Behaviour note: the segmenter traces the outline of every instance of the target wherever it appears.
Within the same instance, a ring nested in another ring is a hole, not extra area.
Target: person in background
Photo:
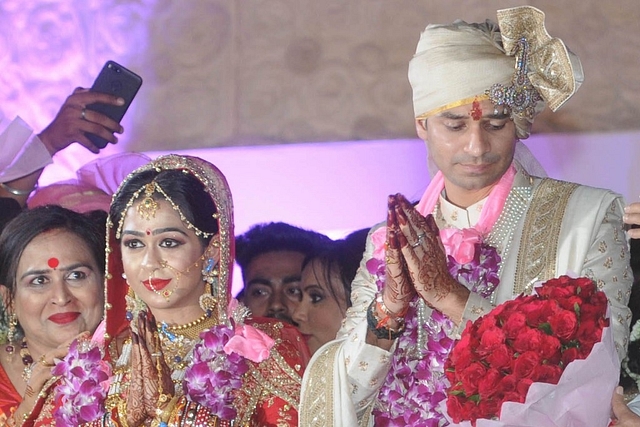
[[[269,317],[292,323],[291,317],[301,298],[300,286],[302,263],[305,258],[323,249],[331,240],[325,235],[281,222],[255,225],[245,233],[236,237],[236,261],[241,268],[244,286],[239,298],[251,311],[254,317]]]
[[[115,144],[118,140],[114,134],[123,132],[122,126],[103,114],[87,109],[87,105],[98,103],[123,105],[124,99],[108,94],[93,92],[83,88],[76,88],[70,96],[65,100],[53,121],[40,133],[36,134],[30,126],[19,117],[11,121],[0,115],[0,222],[3,216],[12,214],[18,207],[22,207],[35,187],[44,167],[50,163],[55,154],[76,141],[95,154],[100,150],[86,137],[85,132],[93,133],[102,137]],[[10,206],[10,213],[3,206]]]
[[[626,206],[624,210],[623,221],[630,227],[627,231],[627,235],[631,238],[630,245],[631,258],[630,263],[634,276],[634,283],[629,304],[632,313],[631,334],[627,357],[623,363],[623,368],[621,378],[621,385],[616,390],[612,399],[612,407],[615,420],[613,425],[624,427],[640,427],[640,398],[638,394],[640,381],[640,202],[635,202]]]
[[[46,206],[24,211],[9,223],[0,236],[0,292],[9,310],[0,329],[7,342],[0,347],[0,425],[53,425],[50,410],[53,390],[57,384],[51,373],[55,360],[63,358],[67,353],[69,343],[80,334],[90,335],[97,327],[103,314],[104,243],[106,212],[96,212],[81,214],[56,206]]]
[[[301,284],[301,301],[294,311],[292,318],[305,338],[312,355],[323,345],[334,339],[346,314],[347,308],[351,306],[351,284],[359,267],[365,247],[366,239],[369,229],[362,229],[352,233],[343,239],[332,242],[329,248],[308,257],[303,261]]]
[[[583,79],[581,63],[558,38],[550,37],[544,26],[544,13],[530,5],[498,11],[498,22],[468,23],[459,20],[447,25],[428,25],[409,64],[417,135],[425,141],[430,161],[439,169],[416,207],[400,194],[389,196],[387,222],[372,229],[361,268],[352,285],[352,304],[337,339],[315,353],[305,375],[309,377],[300,409],[300,426],[435,425],[446,422],[440,407],[446,396],[447,381],[442,367],[465,325],[490,312],[494,307],[521,294],[531,294],[534,283],[571,273],[592,279],[609,299],[611,327],[619,360],[625,358],[631,314],[627,305],[632,283],[628,247],[622,221],[624,203],[621,196],[609,191],[532,175],[516,158],[520,139],[528,138],[534,118],[548,105],[554,112],[576,92]]]

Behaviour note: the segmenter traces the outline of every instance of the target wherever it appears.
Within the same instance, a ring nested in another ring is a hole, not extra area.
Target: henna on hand
[[[129,387],[126,402],[126,421],[129,426],[139,426],[146,418],[145,409],[143,400],[144,392],[144,376],[142,364],[142,358],[140,350],[140,340],[139,335],[135,332],[131,331],[131,339],[132,343],[131,354],[131,360],[129,376]]]
[[[423,216],[401,195],[397,195],[398,203],[396,214],[399,219],[401,233],[412,243],[403,247],[402,252],[410,277],[417,292],[430,307],[440,309],[442,301],[452,293],[462,292],[464,287],[455,280],[448,271],[446,254],[439,237],[439,230],[432,215]]]
[[[144,382],[143,393],[143,402],[144,410],[149,418],[154,418],[157,414],[157,410],[166,404],[173,394],[173,384],[170,377],[170,372],[164,361],[158,333],[155,321],[151,315],[141,312],[138,319],[138,327],[141,339],[139,348],[141,357]]]
[[[387,229],[387,241],[385,271],[385,287],[383,290],[383,298],[388,309],[395,313],[399,313],[404,312],[415,295],[415,291],[407,273],[401,251],[402,246],[407,244],[406,240],[399,230],[398,218],[396,216],[396,210],[397,202],[394,196],[389,196],[388,206]]]

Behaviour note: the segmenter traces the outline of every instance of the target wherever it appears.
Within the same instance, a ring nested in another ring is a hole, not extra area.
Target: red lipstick
[[[70,323],[77,319],[80,315],[80,313],[78,312],[66,312],[62,313],[57,313],[52,315],[47,319],[57,324],[63,325],[66,324]]]
[[[171,279],[164,279],[152,278],[154,279],[142,281],[142,283],[148,290],[153,291],[158,291],[164,289],[171,281]]]

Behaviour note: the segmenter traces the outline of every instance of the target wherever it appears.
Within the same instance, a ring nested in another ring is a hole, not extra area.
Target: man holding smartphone
[[[76,141],[95,154],[101,150],[87,138],[86,133],[95,134],[115,144],[118,140],[114,133],[122,134],[123,128],[119,123],[100,113],[86,109],[87,105],[98,103],[119,106],[125,104],[123,99],[113,95],[91,91],[83,88],[76,88],[72,94],[65,100],[53,121],[37,136],[30,126],[18,117],[12,121],[7,120],[0,115],[0,226],[15,212],[25,205],[28,196],[34,189],[44,167],[52,162],[52,156]]]

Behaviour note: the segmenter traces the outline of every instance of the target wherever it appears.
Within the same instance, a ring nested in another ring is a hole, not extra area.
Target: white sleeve
[[[40,139],[34,134],[33,130],[25,121],[18,117],[10,121],[0,115],[0,182],[9,182],[28,175],[44,167],[52,162],[52,157]]]

